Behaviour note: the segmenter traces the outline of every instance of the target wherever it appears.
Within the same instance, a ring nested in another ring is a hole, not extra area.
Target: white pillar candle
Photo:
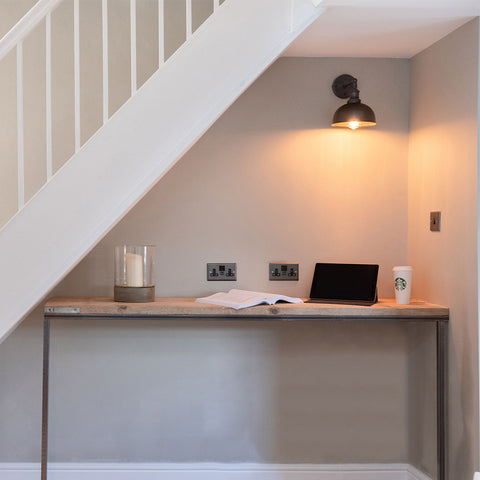
[[[125,253],[126,275],[126,286],[133,287],[143,287],[143,259],[142,255],[131,253]]]

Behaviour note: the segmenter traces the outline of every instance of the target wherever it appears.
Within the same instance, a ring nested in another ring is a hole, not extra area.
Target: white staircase
[[[0,231],[0,342],[4,339],[38,303],[96,244],[159,179],[283,50],[302,31],[323,11],[311,0],[227,0],[221,5],[215,0],[214,12],[192,36],[159,69],[115,114],[17,213]]]

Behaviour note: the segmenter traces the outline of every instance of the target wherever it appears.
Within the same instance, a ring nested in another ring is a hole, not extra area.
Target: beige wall
[[[24,16],[35,4],[38,0],[2,0],[0,8],[1,8],[2,15],[0,17],[0,39]]]
[[[381,264],[379,287],[381,297],[392,297],[391,268],[406,261],[408,101],[408,60],[328,59],[279,59],[216,123],[131,214],[108,235],[78,269],[99,280],[92,282],[79,282],[73,275],[64,282],[62,291],[81,288],[86,293],[111,294],[111,248],[120,241],[157,244],[156,295],[200,295],[234,286],[262,290],[277,290],[295,295],[308,296],[315,261],[375,262]],[[362,96],[376,111],[383,123],[372,130],[349,131],[330,128],[331,115],[343,103],[332,94],[330,84],[337,74],[346,69],[358,76]],[[207,282],[205,278],[207,261],[230,261],[238,263],[238,280],[235,284]],[[268,282],[268,261],[300,262],[299,283]]]
[[[478,101],[479,31],[477,18],[413,58],[411,72],[411,126],[409,152],[408,262],[414,267],[414,296],[450,306],[449,383],[449,462],[450,478],[457,480],[469,480],[478,468],[478,341],[477,224]],[[429,211],[442,211],[441,233],[429,232]],[[422,452],[414,448],[414,461],[423,464]]]
[[[259,78],[159,183],[56,289],[58,295],[112,295],[113,246],[123,242],[157,244],[156,275],[157,295],[198,295],[234,287],[284,292],[307,297],[315,261],[380,262],[380,296],[392,296],[391,266],[407,261],[407,168],[409,68],[407,60],[381,59],[281,59]],[[108,325],[96,322],[80,325],[56,322],[52,345],[52,459],[61,460],[201,461],[330,462],[400,462],[408,460],[408,341],[411,331],[404,326],[387,325],[242,323],[224,324],[209,322],[153,325],[149,322]],[[14,399],[32,410],[31,397],[23,398],[14,369],[6,369],[0,379],[10,393],[0,396],[1,456],[12,461],[31,458],[37,440],[26,435],[36,427],[36,416],[28,421],[5,403]],[[347,72],[358,77],[362,97],[383,121],[375,129],[353,132],[329,127],[334,110],[343,103],[330,92],[334,76]],[[36,380],[41,319],[37,312],[1,346],[0,364],[32,363],[32,377],[24,380],[29,386]],[[269,283],[267,265],[269,261],[299,261],[301,280],[297,283]],[[206,283],[206,261],[237,261],[238,281],[234,283]],[[123,421],[138,402],[138,392],[150,392],[142,398],[138,421]],[[11,448],[7,437],[13,430],[26,444],[20,449]],[[31,356],[18,347],[31,344]],[[101,390],[85,387],[99,380]]]

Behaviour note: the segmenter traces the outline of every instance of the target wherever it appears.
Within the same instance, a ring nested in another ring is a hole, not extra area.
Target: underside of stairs
[[[2,296],[0,315],[0,342],[4,339],[48,293],[152,187],[238,97],[322,11],[313,0],[227,0],[192,36],[113,116],[0,231],[0,271],[0,289]]]

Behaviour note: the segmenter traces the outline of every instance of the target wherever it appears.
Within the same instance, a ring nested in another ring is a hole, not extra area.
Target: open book
[[[229,307],[236,309],[240,309],[262,304],[268,304],[272,305],[280,301],[291,303],[303,303],[302,298],[289,297],[284,295],[250,291],[234,289],[231,289],[228,293],[224,292],[216,293],[206,297],[196,299],[196,302],[214,304]]]

